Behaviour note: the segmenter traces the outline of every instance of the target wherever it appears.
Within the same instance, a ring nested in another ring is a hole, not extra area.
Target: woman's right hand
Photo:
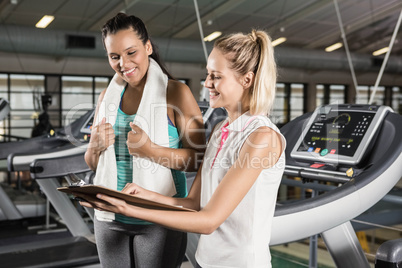
[[[137,197],[148,199],[152,199],[151,198],[153,192],[143,188],[138,185],[134,183],[127,183],[121,192],[124,193],[132,195],[134,195]]]
[[[109,146],[114,144],[115,142],[115,136],[113,128],[111,124],[110,123],[106,123],[106,118],[103,118],[101,122],[92,129],[91,133],[91,137],[90,141],[89,146],[94,152],[99,154],[103,151],[107,149]]]

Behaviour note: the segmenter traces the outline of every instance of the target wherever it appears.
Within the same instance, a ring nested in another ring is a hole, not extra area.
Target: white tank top
[[[271,267],[271,257],[269,249],[272,222],[274,213],[278,190],[285,166],[285,157],[284,150],[287,143],[279,130],[266,116],[253,116],[246,112],[229,125],[227,120],[217,124],[208,144],[204,159],[201,176],[201,209],[207,204],[222,179],[237,159],[242,146],[250,134],[258,128],[264,126],[270,127],[281,135],[282,147],[281,155],[277,163],[272,167],[263,170],[250,190],[230,216],[210,235],[201,235],[196,254],[196,260],[203,268],[222,267],[239,267],[243,268],[250,267]],[[225,140],[221,146],[221,139]]]

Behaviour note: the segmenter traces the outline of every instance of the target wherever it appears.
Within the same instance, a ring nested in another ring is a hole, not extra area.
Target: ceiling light
[[[284,37],[281,37],[273,41],[272,42],[272,46],[274,47],[286,41],[288,39]]]
[[[383,48],[373,52],[372,54],[375,56],[378,56],[387,52],[388,52],[389,48],[390,47],[385,47]]]
[[[207,41],[209,42],[217,38],[222,35],[222,32],[218,31],[216,31],[207,36],[202,40]]]
[[[44,15],[40,21],[39,19],[39,21],[35,26],[38,28],[45,28],[54,20],[54,16],[46,15],[45,16]]]
[[[339,42],[334,44],[330,46],[329,46],[326,48],[325,49],[326,52],[331,52],[344,46],[343,45],[341,42]]]

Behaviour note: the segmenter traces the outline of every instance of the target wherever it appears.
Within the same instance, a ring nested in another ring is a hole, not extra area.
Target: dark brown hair
[[[105,48],[105,39],[108,35],[112,34],[116,34],[119,30],[133,29],[133,30],[144,45],[145,45],[148,40],[150,40],[152,47],[152,54],[149,56],[156,61],[161,68],[163,72],[167,75],[169,79],[174,79],[172,75],[168,72],[161,59],[157,48],[155,44],[151,40],[145,25],[141,19],[133,15],[128,15],[124,13],[120,12],[115,16],[107,21],[102,28],[102,41]]]

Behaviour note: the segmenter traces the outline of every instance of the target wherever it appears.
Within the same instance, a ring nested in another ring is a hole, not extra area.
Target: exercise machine
[[[89,122],[93,115],[94,111],[92,110],[87,112],[81,117],[62,129],[55,132],[54,136],[45,135],[20,141],[0,143],[0,171],[29,171],[29,165],[34,159],[42,157],[55,157],[83,152],[88,133],[82,130],[88,126]],[[5,184],[0,185],[0,219],[5,220],[15,220],[27,218],[44,216],[46,213],[46,201],[42,196],[35,194],[27,194],[20,191],[20,189],[14,189]]]
[[[271,241],[271,245],[283,244],[321,234],[328,249],[337,267],[368,267],[368,262],[358,241],[350,221],[371,207],[383,198],[401,178],[402,174],[400,167],[402,163],[402,144],[399,139],[402,134],[402,117],[386,106],[341,104],[323,106],[288,123],[281,130],[287,141],[285,175],[302,178],[304,184],[311,183],[312,187],[319,182],[331,182],[338,185],[335,189],[320,195],[294,203],[278,204],[274,217]]]
[[[31,169],[31,163],[37,163],[42,159],[59,159],[57,168],[60,172],[64,168],[68,168],[69,164],[77,165],[78,164],[86,166],[83,156],[86,146],[87,139],[82,138],[89,134],[90,125],[92,124],[94,111],[89,111],[85,116],[74,122],[59,133],[64,134],[64,140],[70,141],[62,146],[58,146],[47,151],[42,150],[36,153],[14,153],[9,155],[7,159],[7,163],[9,171],[28,171],[32,170],[31,174],[43,173],[42,175],[32,176],[36,181],[56,211],[71,233],[71,237],[40,242],[35,242],[9,246],[0,248],[0,257],[3,261],[3,264],[9,267],[70,267],[89,264],[98,263],[99,261],[93,235],[91,230],[69,198],[63,193],[56,190],[60,183],[57,177],[46,177],[43,171],[43,164],[41,167],[33,165]],[[89,171],[89,167],[84,167],[85,171]],[[45,254],[51,250],[52,254]],[[57,167],[53,161],[53,167]],[[78,159],[73,156],[79,155]]]

